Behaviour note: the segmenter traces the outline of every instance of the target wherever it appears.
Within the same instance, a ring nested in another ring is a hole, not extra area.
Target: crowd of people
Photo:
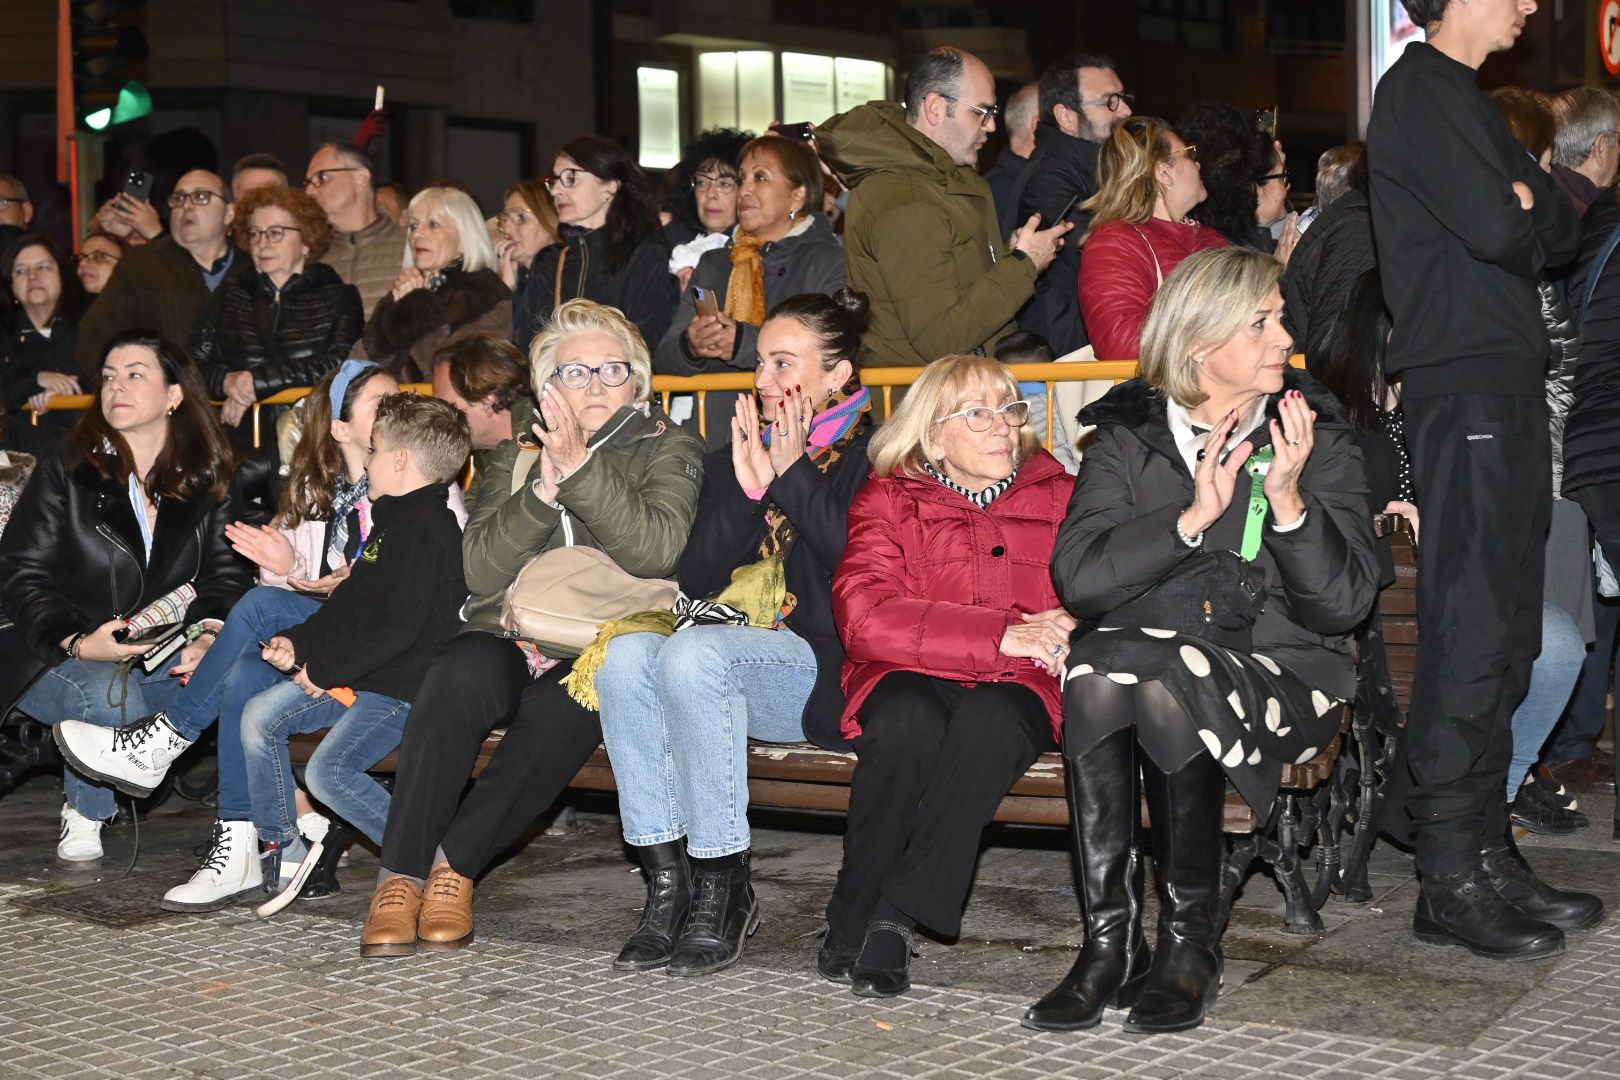
[[[514,181],[493,218],[456,182],[433,182],[387,212],[364,150],[336,142],[317,148],[298,187],[268,154],[177,177],[164,213],[125,194],[108,201],[73,261],[30,225],[26,191],[0,175],[0,225],[14,226],[0,263],[13,304],[0,355],[6,403],[0,502],[0,702],[52,727],[67,764],[59,859],[93,863],[118,793],[147,796],[210,727],[218,730],[218,817],[196,874],[161,901],[179,912],[298,896],[331,851],[321,841],[340,818],[382,851],[361,956],[461,949],[473,940],[475,883],[606,745],[625,839],[646,873],[646,901],[612,967],[698,977],[737,964],[762,914],[750,881],[749,740],[855,752],[849,815],[816,968],[862,997],[905,993],[916,932],[958,935],[984,827],[1011,786],[1044,751],[1064,756],[1084,945],[1069,976],[1025,1013],[1028,1028],[1080,1031],[1117,1006],[1130,1032],[1180,1031],[1202,1023],[1221,982],[1223,807],[1229,788],[1266,819],[1285,765],[1309,761],[1338,737],[1345,704],[1393,710],[1374,606],[1395,575],[1387,536],[1401,518],[1418,544],[1422,653],[1383,830],[1418,853],[1417,937],[1501,960],[1548,956],[1604,916],[1599,898],[1546,885],[1515,848],[1511,826],[1562,833],[1587,825],[1570,791],[1614,780],[1596,744],[1614,649],[1619,526],[1617,101],[1604,91],[1480,93],[1474,69],[1518,32],[1497,6],[1407,0],[1427,30],[1380,83],[1367,140],[1322,155],[1315,207],[1295,215],[1276,119],[1209,102],[1172,121],[1139,114],[1108,57],[1065,56],[1000,109],[990,68],[962,49],[935,48],[909,74],[901,101],[856,106],[812,131],[702,132],[659,189],[611,138],[581,134],[558,147],[547,179]],[[1007,361],[1140,359],[1137,379],[1064,399],[1048,433],[1044,384],[1019,385]],[[660,406],[654,375],[751,371],[754,392],[709,396],[705,430]],[[861,380],[869,366],[924,367],[885,415]],[[265,397],[313,386],[259,441],[243,422]],[[175,624],[174,651],[152,667],[142,622]],[[1143,927],[1144,855],[1156,863],[1156,940]],[[327,732],[300,775],[292,768],[291,735]],[[981,177],[979,151],[1004,117],[1009,147]],[[80,418],[51,404],[84,389],[96,400]],[[369,771],[397,750],[391,786]],[[471,783],[487,735],[505,732]]]

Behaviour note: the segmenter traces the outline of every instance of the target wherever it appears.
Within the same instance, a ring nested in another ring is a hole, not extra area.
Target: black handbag
[[[1252,628],[1265,606],[1267,571],[1230,550],[1210,552],[1200,551],[1189,555],[1173,573],[1142,594],[1112,611],[1095,625],[1112,627],[1161,629],[1196,637],[1230,650],[1247,653],[1252,651]]]

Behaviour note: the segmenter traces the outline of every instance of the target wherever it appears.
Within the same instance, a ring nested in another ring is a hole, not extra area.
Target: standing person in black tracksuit
[[[1544,545],[1550,515],[1551,477],[1544,382],[1549,350],[1535,284],[1538,273],[1574,258],[1580,235],[1575,213],[1477,87],[1476,70],[1489,54],[1511,48],[1536,0],[1408,0],[1408,13],[1427,30],[1427,42],[1411,45],[1379,84],[1368,134],[1373,222],[1386,299],[1394,324],[1385,364],[1391,380],[1400,379],[1417,498],[1424,511],[1418,602],[1423,634],[1409,727],[1407,800],[1422,886],[1413,931],[1429,943],[1458,944],[1491,959],[1527,959],[1561,952],[1564,929],[1585,928],[1603,917],[1599,898],[1556,890],[1541,883],[1514,848],[1508,832],[1505,777],[1512,750],[1510,719],[1525,691],[1540,644]]]

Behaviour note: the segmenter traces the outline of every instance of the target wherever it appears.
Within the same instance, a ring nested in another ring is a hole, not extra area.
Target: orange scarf
[[[738,225],[734,234],[731,253],[732,269],[728,284],[725,306],[725,314],[737,322],[758,326],[764,323],[766,312],[766,304],[761,241]]]

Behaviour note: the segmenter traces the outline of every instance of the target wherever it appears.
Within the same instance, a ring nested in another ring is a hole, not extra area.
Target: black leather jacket
[[[263,398],[290,387],[311,386],[349,356],[362,331],[364,314],[358,290],[344,283],[332,266],[315,262],[287,281],[279,293],[267,275],[255,271],[226,280],[214,293],[193,334],[189,350],[201,368],[211,394],[217,399],[224,397],[224,378],[233,371],[252,370],[257,397]]]
[[[150,559],[142,561],[143,544],[125,484],[103,478],[86,463],[66,467],[58,454],[41,459],[0,540],[0,704],[12,705],[43,671],[63,660],[59,642],[76,632],[92,630],[114,617],[128,616],[188,580],[198,591],[186,619],[225,618],[233,604],[253,584],[249,565],[234,553],[224,535],[225,524],[240,517],[234,497],[219,501],[205,493],[185,499],[164,498],[159,505]]]

